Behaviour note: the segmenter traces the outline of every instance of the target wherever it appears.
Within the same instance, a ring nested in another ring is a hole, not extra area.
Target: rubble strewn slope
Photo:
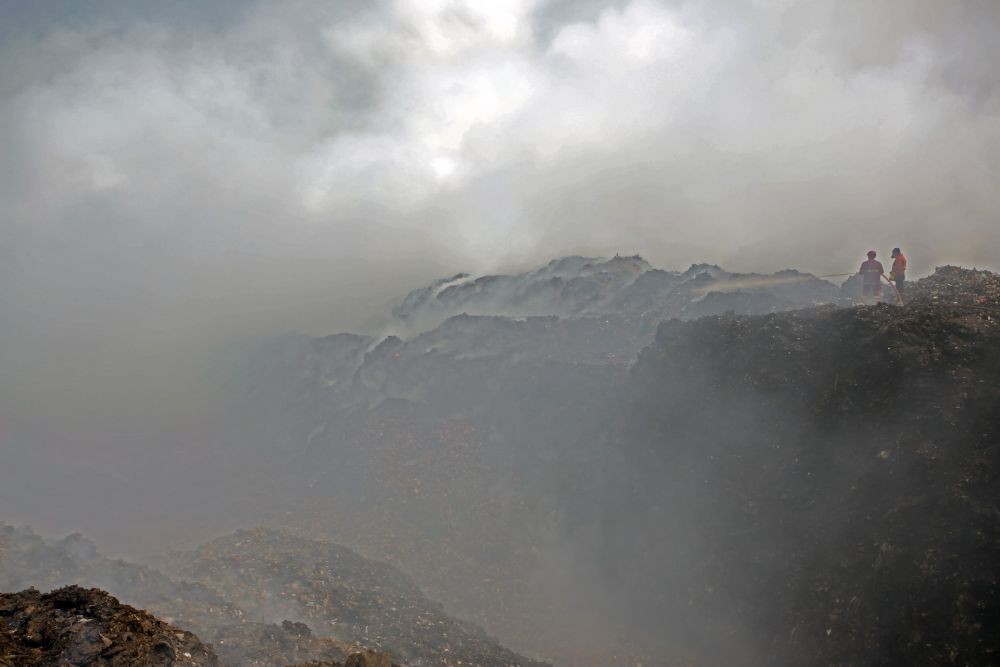
[[[610,258],[564,257],[534,270],[518,274],[475,277],[463,274],[440,280],[410,293],[392,312],[396,323],[411,325],[411,331],[427,330],[455,315],[555,316],[565,318],[612,315],[634,317],[649,315],[660,318],[681,315],[716,285],[741,282],[740,292],[751,295],[752,309],[765,312],[836,300],[837,292],[833,285],[815,277],[788,270],[771,276],[730,273],[715,265],[695,264],[685,271],[666,271],[654,268],[640,256]],[[713,310],[705,304],[696,308],[688,315],[697,316]],[[740,305],[738,299],[727,303]]]
[[[542,665],[503,648],[476,626],[448,617],[440,606],[428,600],[410,579],[391,566],[362,558],[350,550],[331,543],[301,538],[280,530],[256,528],[215,540],[190,553],[173,556],[182,577],[203,583],[239,605],[252,616],[280,609],[301,618],[322,635],[357,638],[361,644],[419,664],[449,665],[453,664],[505,667]]]
[[[633,369],[626,414],[621,417],[617,439],[633,464],[630,494],[617,494],[618,508],[609,514],[601,542],[615,546],[606,553],[623,587],[654,601],[651,611],[669,614],[682,602],[694,632],[704,627],[703,645],[755,646],[748,664],[995,664],[1000,653],[1000,474],[1000,282],[994,274],[949,268],[915,284],[907,308],[885,305],[847,309],[816,309],[754,317],[724,316],[664,323]]]
[[[71,586],[43,594],[34,589],[16,593],[0,593],[0,665],[7,667],[25,667],[53,665],[74,665],[84,667],[132,667],[139,665],[170,667],[216,667],[219,663],[215,653],[192,634],[163,622],[144,612],[120,603],[112,596],[102,591]]]
[[[218,539],[192,552],[172,556],[183,577],[171,578],[154,569],[104,557],[92,543],[77,535],[54,541],[44,540],[27,529],[0,525],[0,582],[8,591],[31,586],[46,589],[69,583],[107,587],[116,595],[212,643],[223,665],[273,667],[312,661],[338,662],[366,649],[387,650],[400,659],[417,659],[419,664],[506,667],[539,665],[499,646],[474,625],[451,618],[394,567],[363,558],[349,549],[329,543],[298,538],[284,532],[259,528]]]
[[[715,289],[722,280],[741,283],[715,267],[695,267],[689,276],[645,272],[616,296],[640,318],[586,314],[560,319],[457,316],[408,342],[392,338],[368,353],[354,380],[375,407],[340,423],[328,406],[336,391],[317,393],[318,411],[301,414],[302,440],[327,425],[309,444],[286,486],[309,480],[309,503],[331,532],[360,540],[441,590],[452,584],[448,602],[478,604],[477,618],[495,629],[511,621],[489,601],[504,600],[536,626],[547,617],[539,601],[523,598],[517,579],[537,570],[543,556],[584,573],[571,584],[582,589],[594,585],[605,616],[658,635],[697,664],[989,664],[995,655],[998,542],[1000,371],[1000,282],[995,274],[946,266],[909,286],[908,305],[778,311],[820,301],[798,277],[766,289],[729,292]],[[651,314],[680,316],[660,326],[628,374],[628,348],[640,349]],[[504,631],[527,646],[533,639],[523,627]]]
[[[271,419],[296,446],[267,480],[269,497],[287,496],[292,521],[303,528],[350,537],[353,546],[398,565],[445,602],[520,648],[580,665],[577,657],[537,643],[537,624],[568,612],[546,606],[560,597],[530,577],[538,571],[581,572],[572,590],[589,590],[604,614],[631,626],[662,618],[678,643],[691,642],[695,651],[753,643],[799,626],[772,620],[787,610],[781,590],[799,585],[792,572],[819,546],[840,554],[841,512],[825,503],[855,485],[849,473],[822,463],[842,455],[848,472],[884,463],[830,441],[855,437],[876,453],[891,449],[881,441],[900,419],[922,430],[950,421],[964,425],[968,413],[950,417],[919,401],[935,396],[942,376],[979,384],[950,386],[953,396],[939,405],[960,405],[996,377],[996,370],[952,352],[987,350],[998,290],[994,273],[946,267],[908,286],[908,306],[794,308],[826,301],[831,286],[792,271],[770,276],[735,276],[716,267],[696,266],[684,274],[647,270],[609,298],[568,317],[453,316],[435,329],[406,340],[390,338],[367,353],[354,377],[351,395],[365,397],[353,412],[338,411],[339,388],[303,390],[314,406]],[[814,513],[774,501],[769,488],[785,484],[796,491],[785,495]],[[838,410],[843,412],[838,430],[826,432]],[[655,323],[662,317],[678,318],[662,325],[654,342]],[[650,341],[628,377],[630,361]],[[792,637],[800,643],[809,635],[799,628]],[[777,590],[758,583],[782,580]],[[790,646],[775,638],[776,651]]]
[[[746,314],[774,312],[845,301],[839,289],[829,282],[797,271],[783,271],[769,276],[731,273],[713,265],[697,264],[684,271],[662,271],[637,256],[605,259],[566,257],[521,274],[474,277],[460,274],[411,292],[394,310],[386,329],[397,332],[379,341],[346,333],[315,339],[291,334],[252,344],[235,345],[217,361],[219,380],[251,402],[253,412],[267,414],[261,421],[270,441],[280,441],[290,433],[288,428],[266,426],[295,411],[299,416],[319,401],[327,415],[360,404],[371,407],[388,398],[425,402],[437,399],[442,391],[454,396],[490,378],[495,367],[555,362],[579,364],[626,364],[652,339],[658,322],[675,317],[687,319],[727,312]],[[422,379],[424,370],[443,371],[452,379],[445,388]],[[477,389],[472,402],[484,404],[490,399]],[[245,448],[255,432],[250,431],[243,438]]]
[[[792,275],[741,280],[714,267],[693,267],[689,275],[647,270],[607,299],[588,298],[585,286],[626,284],[615,279],[590,276],[568,295],[591,304],[570,318],[457,315],[411,340],[334,337],[277,345],[291,363],[265,364],[243,380],[256,392],[234,418],[233,460],[252,461],[254,444],[269,454],[254,463],[263,472],[231,489],[245,515],[331,538],[398,566],[434,596],[522,651],[554,657],[566,665],[660,664],[992,664],[996,662],[1000,527],[1000,279],[993,273],[946,267],[908,286],[908,304],[783,310],[820,301],[825,288]],[[478,630],[444,616],[399,575],[324,542],[257,529],[214,542],[174,561],[186,592],[158,573],[95,560],[80,539],[7,551],[0,531],[0,562],[39,563],[82,582],[94,574],[143,592],[142,605],[211,641],[226,663],[281,665],[279,661],[337,660],[333,636],[434,664],[443,657],[481,665],[533,664],[501,648]],[[717,283],[754,284],[789,278],[767,290],[723,291]],[[594,314],[597,307],[628,309],[630,316]],[[586,262],[570,262],[558,271],[581,271]],[[655,327],[660,314],[679,316]]]

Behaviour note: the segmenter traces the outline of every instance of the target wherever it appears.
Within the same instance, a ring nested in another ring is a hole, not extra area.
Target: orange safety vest
[[[905,276],[907,265],[906,257],[901,253],[895,257],[892,267],[892,274],[896,276]]]

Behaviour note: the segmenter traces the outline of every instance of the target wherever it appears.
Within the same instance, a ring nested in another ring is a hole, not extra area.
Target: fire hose
[[[894,282],[892,281],[884,273],[880,275],[890,286],[895,294],[900,305],[904,305],[904,301]],[[816,277],[820,278],[843,277],[856,275],[853,273],[843,273],[841,274],[830,274]]]
[[[899,302],[900,306],[904,305],[903,299],[896,286],[894,282],[889,279],[885,274],[882,274],[882,278],[891,286]]]

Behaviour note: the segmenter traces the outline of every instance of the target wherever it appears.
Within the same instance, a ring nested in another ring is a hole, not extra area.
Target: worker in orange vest
[[[897,291],[901,296],[904,292],[905,282],[905,276],[907,265],[907,260],[898,246],[892,250],[893,262],[889,278],[894,281]]]
[[[881,294],[881,281],[884,274],[884,268],[882,264],[875,259],[877,253],[871,249],[867,254],[868,259],[861,265],[859,273],[863,276],[862,289],[862,295],[866,297],[870,296],[878,298]]]

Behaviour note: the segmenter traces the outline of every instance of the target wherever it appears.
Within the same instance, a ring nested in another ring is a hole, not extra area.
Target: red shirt
[[[892,267],[892,273],[897,276],[905,276],[905,273],[907,265],[906,257],[901,253],[895,257]]]
[[[874,259],[871,259],[866,261],[861,265],[860,272],[864,277],[864,282],[867,284],[876,284],[880,283],[881,277],[884,273],[884,267],[880,262]]]

